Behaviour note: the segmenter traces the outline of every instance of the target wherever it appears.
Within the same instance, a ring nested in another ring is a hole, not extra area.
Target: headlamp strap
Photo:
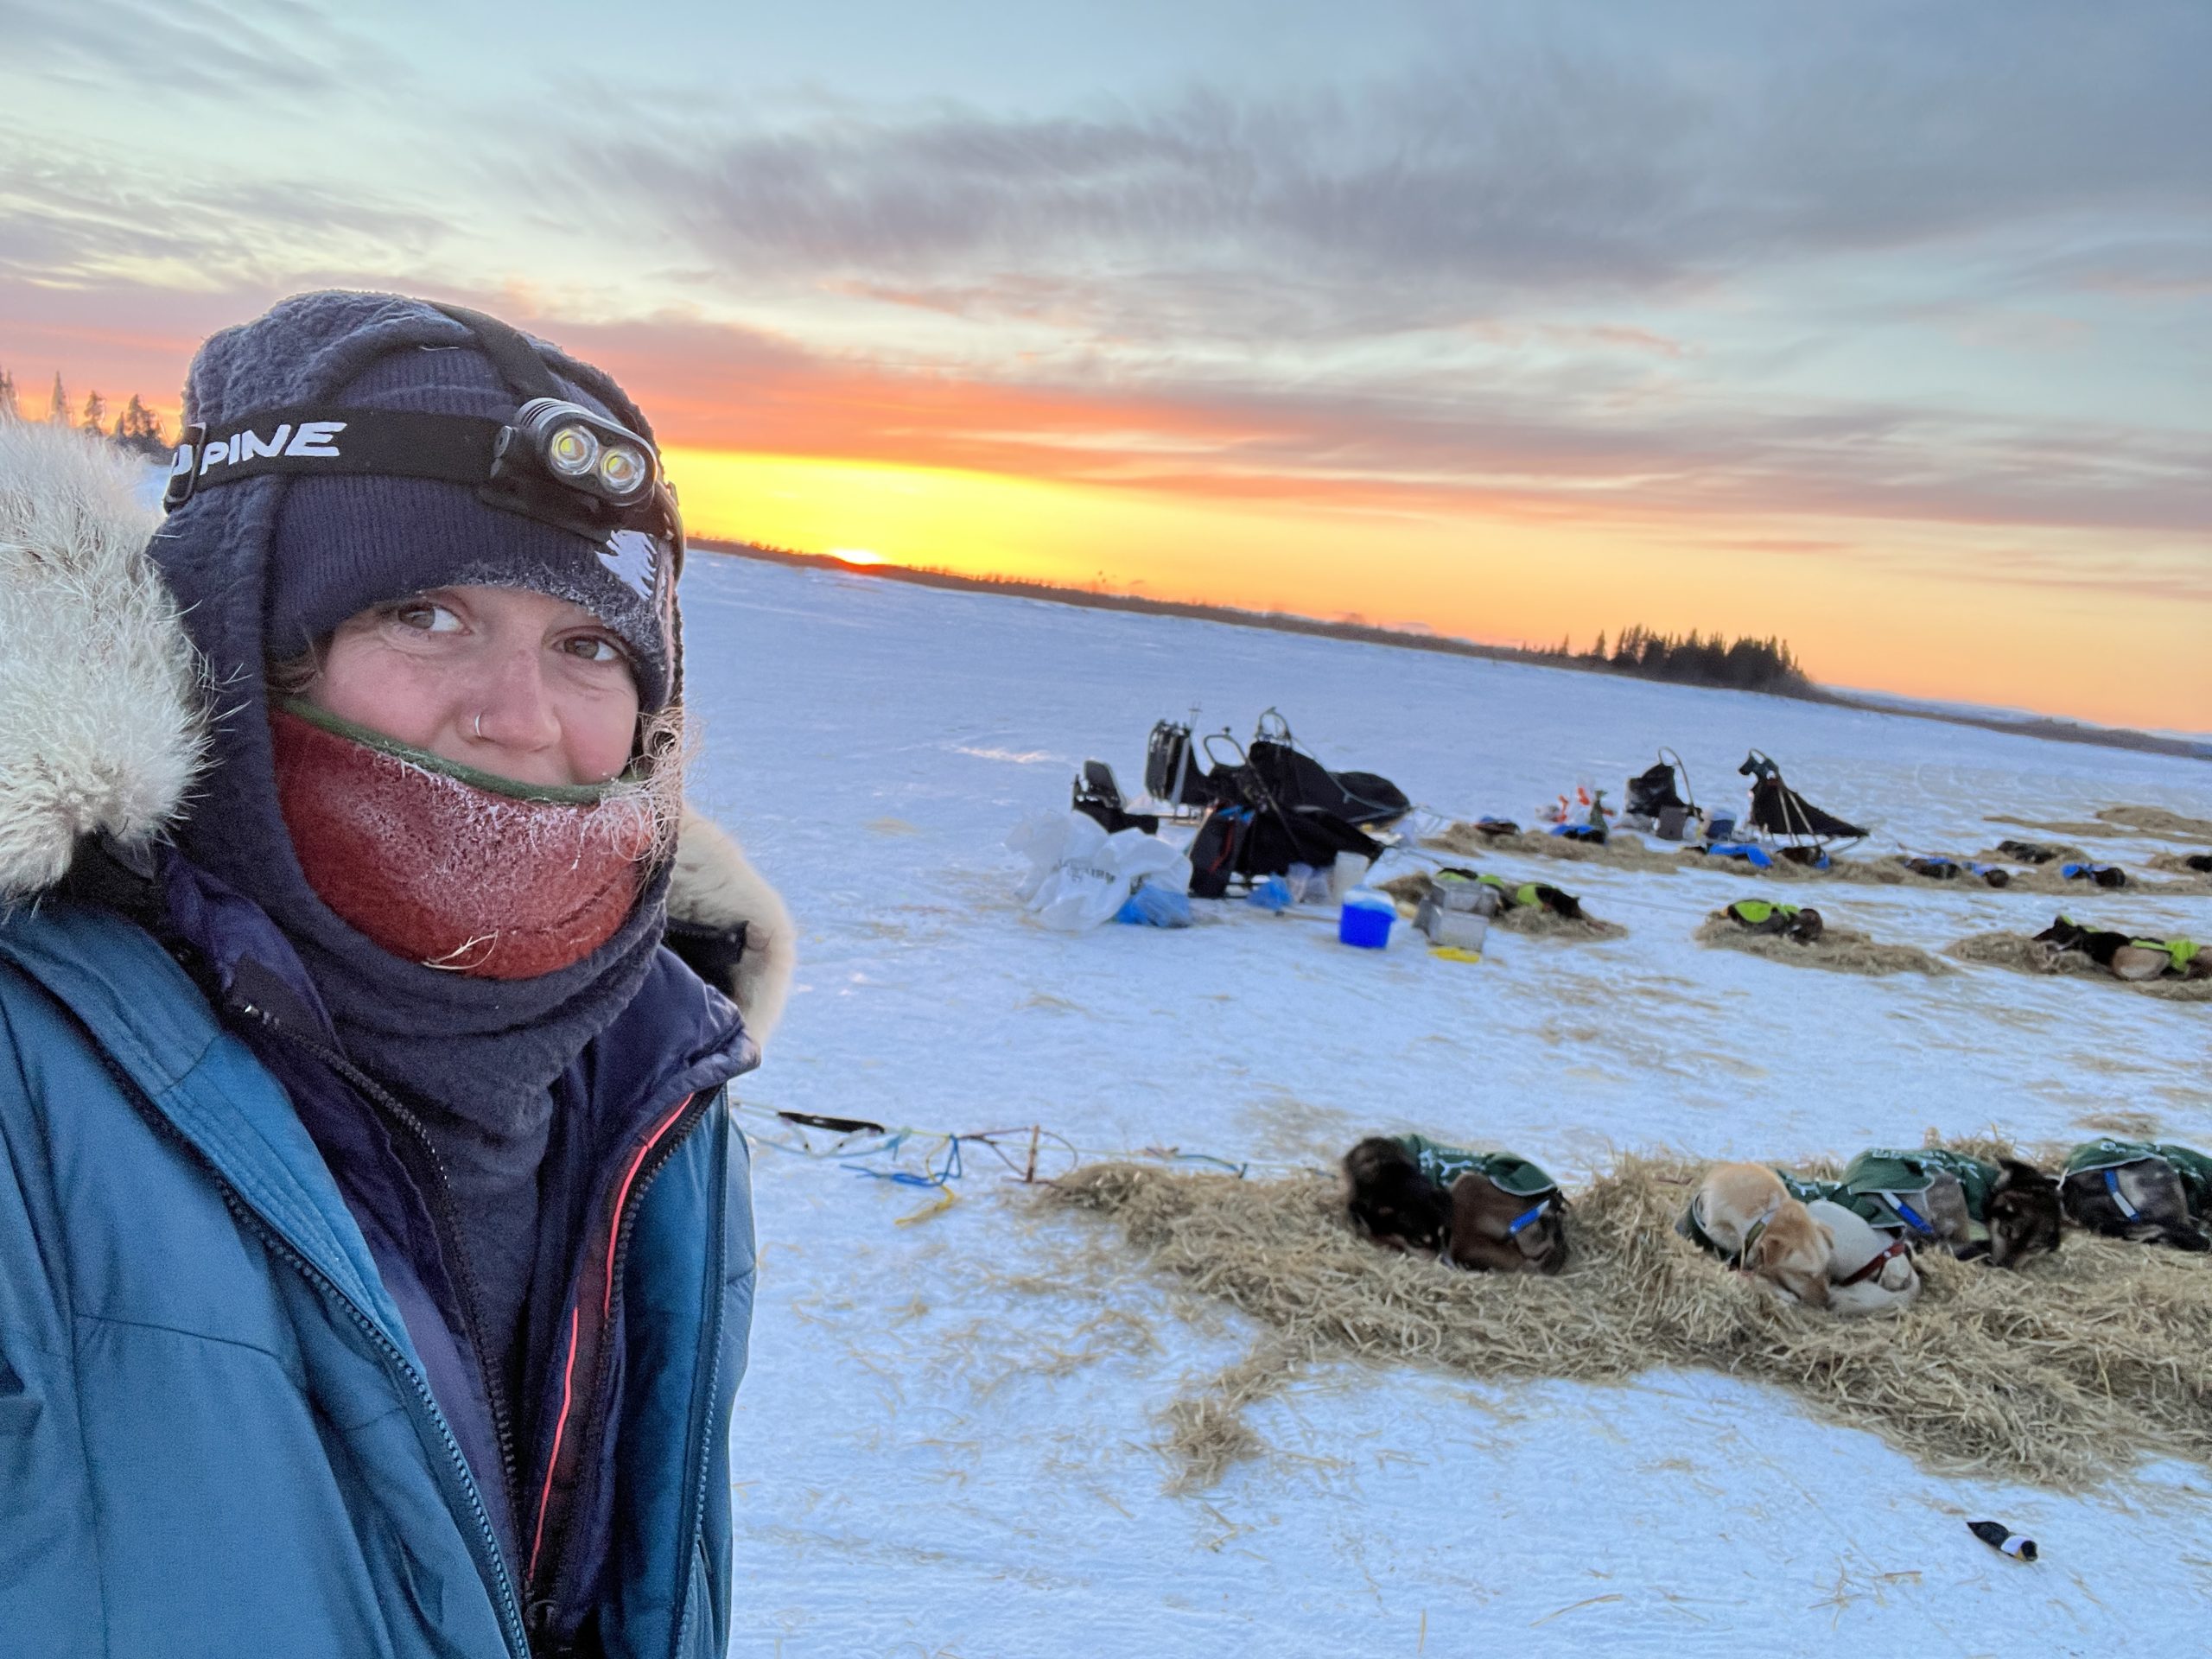
[[[256,412],[246,420],[210,429],[198,424],[185,426],[174,456],[163,505],[173,512],[202,487],[264,474],[398,475],[481,486],[490,479],[504,423],[483,417],[408,411],[298,406]]]
[[[681,517],[665,482],[657,483],[647,497],[626,509],[601,505],[565,487],[502,466],[502,440],[512,429],[497,419],[439,413],[306,405],[258,411],[243,420],[213,428],[192,423],[183,427],[163,497],[164,510],[174,512],[202,489],[251,477],[274,474],[409,476],[472,486],[485,501],[596,540],[626,526],[666,541],[672,550],[672,572],[680,571],[684,550]]]
[[[471,330],[476,344],[523,401],[541,397],[568,402],[572,395],[562,386],[526,336],[500,320],[466,307],[439,303],[434,308]]]

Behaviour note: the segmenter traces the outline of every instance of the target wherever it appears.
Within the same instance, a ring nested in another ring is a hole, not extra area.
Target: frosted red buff
[[[650,806],[632,795],[590,804],[512,798],[433,772],[282,712],[271,712],[274,769],[280,808],[307,881],[335,914],[381,948],[404,958],[476,977],[500,980],[531,978],[577,963],[617,932],[636,902],[655,828]]]

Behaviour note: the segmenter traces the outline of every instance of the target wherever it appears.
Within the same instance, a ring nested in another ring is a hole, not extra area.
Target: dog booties
[[[634,908],[658,833],[654,811],[644,791],[623,785],[531,786],[501,779],[394,741],[293,699],[270,715],[278,803],[306,881],[340,919],[392,955],[474,978],[530,979],[578,963],[613,937]]]

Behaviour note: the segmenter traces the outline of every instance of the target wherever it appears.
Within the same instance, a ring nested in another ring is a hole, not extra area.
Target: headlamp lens
[[[599,456],[598,472],[601,483],[617,498],[629,494],[647,480],[649,474],[645,457],[640,452],[626,445],[608,446]]]
[[[547,442],[545,454],[550,468],[566,478],[579,478],[588,475],[601,458],[600,440],[588,429],[579,424],[569,424],[556,429]]]

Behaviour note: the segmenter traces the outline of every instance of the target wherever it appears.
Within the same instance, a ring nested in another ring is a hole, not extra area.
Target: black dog
[[[2055,1252],[2060,1246],[2062,1211],[2058,1183],[2032,1166],[2013,1159],[2000,1159],[1999,1177],[1990,1191],[1986,1209],[1991,1266],[2014,1268],[2033,1254]]]
[[[2036,942],[2048,944],[2056,951],[2079,950],[2099,966],[2111,969],[2114,954],[2131,942],[2130,934],[2088,929],[2060,915],[2050,927],[2033,937]]]
[[[2164,1159],[2145,1159],[2107,1170],[2084,1170],[2066,1177],[2060,1189],[2065,1212],[2079,1225],[2101,1234],[2140,1243],[2162,1243],[2191,1253],[2212,1250],[2212,1240],[2193,1223],[2180,1174]]]
[[[1382,1136],[1361,1140],[1346,1155],[1343,1162],[1349,1184],[1348,1210],[1356,1226],[1380,1243],[1436,1251],[1444,1246],[1453,1213],[1450,1198],[1424,1174],[1411,1153],[1398,1141]]]

